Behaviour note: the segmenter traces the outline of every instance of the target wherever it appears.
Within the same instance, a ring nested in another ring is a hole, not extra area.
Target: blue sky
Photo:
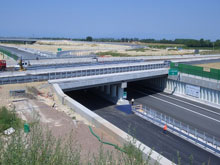
[[[198,39],[202,38],[214,40],[220,39],[220,0],[76,0],[0,0],[0,36],[7,37],[60,37],[83,38],[89,35],[93,36],[94,38],[105,37],[110,37],[119,38],[124,37],[153,38],[160,39],[164,38],[168,39],[181,38],[193,38]]]

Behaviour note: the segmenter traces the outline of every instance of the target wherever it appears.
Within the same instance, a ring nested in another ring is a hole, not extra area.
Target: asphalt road
[[[17,55],[19,58],[22,57],[22,59],[27,59],[31,60],[32,59],[36,59],[37,56],[34,54],[23,51],[16,48],[3,46],[0,46],[0,48],[1,48],[10,52],[13,54]]]
[[[170,133],[164,135],[161,128],[133,114],[129,115],[122,112],[116,109],[115,110],[115,105],[101,98],[88,90],[84,91],[83,90],[79,91],[75,91],[69,92],[67,94],[88,108],[104,118],[110,122],[126,132],[135,136],[139,140],[159,153],[176,163],[178,162],[177,159],[178,158],[177,153],[179,151],[181,159],[181,164],[190,164],[191,160],[189,157],[192,155],[193,157],[193,164],[200,164],[204,163],[212,165],[220,165],[220,158],[219,158],[204,150],[203,150],[196,146]],[[133,97],[131,93],[129,97]]]
[[[97,62],[92,62],[78,63],[62,64],[46,65],[44,65],[30,66],[25,69],[29,70],[33,70],[46,69],[50,69],[55,68],[53,69],[60,68],[74,67],[87,66],[103,65],[118,64],[129,63],[133,63],[142,62],[142,60],[122,60],[120,61],[113,61]]]
[[[127,91],[129,101],[132,97],[137,101],[134,101],[138,104],[141,104],[167,115],[173,118],[189,125],[200,130],[216,137],[220,142],[220,130],[219,132],[220,124],[220,109],[215,108],[199,103],[182,98],[162,92],[159,93],[148,88],[137,85],[132,84],[126,89]]]

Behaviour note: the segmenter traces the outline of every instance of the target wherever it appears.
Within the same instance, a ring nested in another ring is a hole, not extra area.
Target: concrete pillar
[[[215,91],[215,103],[218,104],[218,91]]]
[[[101,86],[101,91],[104,92],[104,86]]]
[[[114,85],[111,85],[111,95],[112,97],[116,97],[116,87],[118,86]]]
[[[202,87],[201,90],[201,94],[200,92],[201,97],[200,97],[203,101],[204,99],[204,91]]]
[[[216,99],[215,98],[215,91],[213,90],[211,90],[212,94],[212,101],[214,104]]]
[[[106,94],[109,95],[110,95],[110,85],[107,85],[106,88]]]
[[[124,88],[121,88],[121,86],[118,86],[118,95],[117,93],[118,99],[122,99],[123,98]]]
[[[170,90],[170,80],[167,80],[167,89]]]
[[[207,92],[207,91],[204,87],[204,100],[208,100],[207,97],[208,99],[207,95],[208,97]]]
[[[220,104],[220,92],[218,90],[218,104]]]
[[[104,93],[107,94],[107,86],[105,84],[104,89]]]
[[[211,98],[210,89],[207,89],[208,93],[208,101],[211,102]]]

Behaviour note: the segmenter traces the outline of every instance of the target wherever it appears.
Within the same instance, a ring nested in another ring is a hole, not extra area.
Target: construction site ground
[[[208,63],[206,64],[200,64],[196,66],[198,66],[211,68],[220,69],[220,63]]]
[[[62,48],[62,51],[75,51],[74,55],[85,55],[97,53],[102,52],[113,52],[126,55],[127,56],[142,56],[163,55],[179,55],[190,54],[194,53],[194,49],[169,50],[162,48],[151,48],[146,46],[148,45],[144,45],[147,47],[144,49],[134,49],[131,47],[132,45],[123,44],[113,43],[112,44],[108,43],[98,43],[92,42],[72,41],[67,41],[63,40],[59,41],[54,41],[40,40],[33,44],[0,44],[2,45],[16,47],[20,48],[31,49],[49,52],[56,53],[57,53],[58,49]]]
[[[40,124],[44,127],[48,128],[55,137],[60,138],[64,138],[68,136],[73,136],[73,142],[75,142],[81,147],[81,158],[87,160],[88,158],[88,154],[99,154],[100,150],[101,143],[91,133],[88,127],[92,123],[90,123],[67,106],[61,104],[56,96],[53,91],[51,86],[46,82],[35,82],[33,83],[18,84],[2,85],[0,87],[0,106],[5,106],[11,109],[15,106],[16,113],[25,121],[30,122],[36,119],[36,116],[38,116]],[[105,141],[115,144],[120,145],[114,138],[107,134],[102,130],[93,126],[93,131]],[[18,96],[10,96],[10,91],[14,90],[25,90],[25,94]],[[111,146],[107,145],[103,145],[103,150],[115,153],[119,152]],[[72,145],[76,145],[75,143]]]

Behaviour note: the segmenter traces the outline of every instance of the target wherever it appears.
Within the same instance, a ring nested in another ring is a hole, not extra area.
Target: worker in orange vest
[[[165,133],[166,135],[167,131],[167,124],[165,124],[163,128],[163,133]]]

